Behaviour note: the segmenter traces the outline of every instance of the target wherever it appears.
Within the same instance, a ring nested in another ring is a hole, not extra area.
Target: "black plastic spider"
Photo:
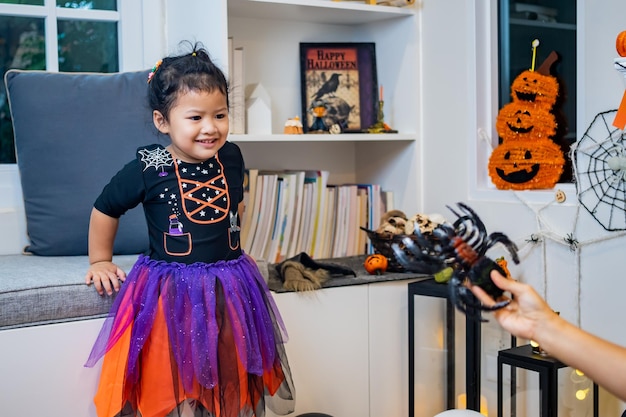
[[[573,233],[568,233],[565,238],[562,239],[569,245],[570,251],[575,252],[578,247],[579,242],[578,241],[573,235]]]
[[[528,239],[526,239],[526,242],[534,244],[537,244],[541,242],[541,238],[537,235],[532,233]]]
[[[423,271],[426,264],[433,271],[440,270],[450,265],[453,269],[452,278],[448,281],[449,289],[449,299],[460,311],[467,313],[469,307],[480,310],[491,311],[505,307],[510,302],[509,300],[498,302],[492,306],[484,306],[477,300],[468,288],[468,284],[478,285],[496,300],[503,292],[492,281],[489,274],[494,268],[506,277],[506,272],[493,260],[485,256],[486,252],[497,243],[501,243],[505,245],[515,263],[519,263],[517,252],[517,247],[505,234],[497,232],[488,235],[484,224],[475,212],[464,203],[457,203],[461,214],[448,207],[458,218],[452,225],[445,223],[435,228],[430,236],[424,236],[416,226],[415,231],[415,240],[407,237],[403,240],[405,251],[396,244],[392,245],[397,261],[408,271]],[[480,316],[480,321],[487,321]]]

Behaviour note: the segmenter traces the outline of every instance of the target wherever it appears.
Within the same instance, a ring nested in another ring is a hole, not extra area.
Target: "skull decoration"
[[[422,213],[418,213],[409,219],[406,224],[405,233],[408,234],[414,234],[416,226],[419,227],[419,231],[423,234],[429,234],[439,225],[445,221],[444,216],[436,215],[427,215]]]
[[[386,233],[395,235],[400,234],[404,234],[407,220],[406,215],[402,211],[398,210],[390,210],[383,215],[380,226],[376,231],[378,233]]]

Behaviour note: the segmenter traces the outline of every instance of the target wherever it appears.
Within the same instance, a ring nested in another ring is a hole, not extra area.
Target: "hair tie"
[[[150,82],[157,71],[161,65],[162,64],[162,60],[158,60],[154,66],[153,67],[151,71],[148,75],[148,77],[147,82],[150,83]]]
[[[196,56],[196,52],[194,52],[196,51],[192,52],[192,56],[195,57]]]

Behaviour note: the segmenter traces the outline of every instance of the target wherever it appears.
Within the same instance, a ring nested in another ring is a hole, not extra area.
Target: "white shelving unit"
[[[227,0],[227,33],[223,42],[232,37],[234,46],[244,48],[244,76],[246,85],[261,83],[270,95],[272,103],[272,135],[231,135],[230,139],[241,146],[248,167],[264,169],[321,169],[330,171],[329,183],[378,183],[386,190],[394,190],[395,206],[410,215],[417,212],[421,204],[420,151],[420,110],[419,13],[414,7],[401,8],[370,5],[354,1],[308,0]],[[404,416],[408,413],[406,336],[406,281],[320,290],[314,294],[286,293],[276,294],[275,299],[290,331],[290,340],[287,345],[297,390],[296,414],[317,411],[339,416]],[[323,134],[283,135],[283,127],[286,120],[297,115],[304,120],[301,109],[299,46],[300,42],[372,42],[376,43],[377,77],[385,92],[384,112],[386,121],[398,134]]]
[[[330,171],[330,184],[362,182],[379,183],[384,189],[395,191],[395,207],[410,213],[417,212],[419,203],[419,151],[418,140],[420,107],[419,92],[418,14],[412,6],[403,8],[373,5],[352,1],[310,0],[226,0],[227,28],[221,47],[227,44],[227,37],[232,37],[234,46],[244,48],[244,73],[246,86],[262,83],[272,99],[272,135],[231,135],[229,139],[241,146],[247,166],[262,169],[325,169]],[[400,133],[396,134],[282,135],[285,120],[298,115],[302,120],[301,108],[299,42],[375,42],[376,50],[378,83],[384,86],[385,96],[384,112],[386,122]],[[216,13],[222,13],[225,7],[223,3],[216,5]]]

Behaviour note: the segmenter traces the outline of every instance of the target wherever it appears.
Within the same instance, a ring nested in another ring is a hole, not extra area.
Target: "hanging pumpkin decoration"
[[[365,269],[369,274],[374,275],[380,275],[385,273],[388,267],[388,259],[384,255],[380,254],[373,254],[368,256],[365,260],[364,265]]]
[[[555,52],[552,52],[536,73],[534,69],[535,52],[539,42],[533,40],[533,62],[530,70],[522,72],[511,84],[511,96],[513,101],[502,107],[496,119],[496,129],[502,142],[492,153],[489,160],[488,171],[492,181],[498,189],[513,190],[540,189],[553,188],[561,176],[565,162],[563,151],[552,139],[557,130],[557,123],[552,108],[557,100],[559,89],[558,80],[549,74],[549,68],[558,58]]]

